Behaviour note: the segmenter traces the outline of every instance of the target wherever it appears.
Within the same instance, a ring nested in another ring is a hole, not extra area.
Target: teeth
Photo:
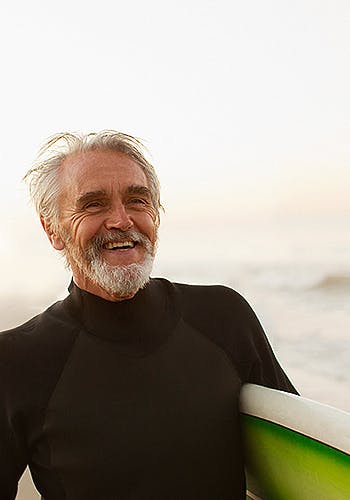
[[[135,246],[135,243],[131,241],[126,241],[124,242],[110,242],[105,245],[105,248],[108,249],[125,248],[125,247],[132,248]]]

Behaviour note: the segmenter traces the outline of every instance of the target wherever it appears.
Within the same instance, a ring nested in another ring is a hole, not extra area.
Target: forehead
[[[75,153],[66,158],[61,167],[60,174],[60,182],[62,193],[67,195],[78,196],[87,191],[100,190],[122,190],[132,185],[136,185],[148,187],[147,179],[141,167],[133,160],[124,154],[113,151],[90,151],[82,153]]]

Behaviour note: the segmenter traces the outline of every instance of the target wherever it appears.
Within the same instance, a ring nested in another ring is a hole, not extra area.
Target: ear
[[[65,248],[65,244],[64,242],[54,229],[52,224],[50,220],[46,219],[45,220],[43,216],[40,216],[40,221],[44,230],[46,233],[50,242],[54,249],[61,251]]]

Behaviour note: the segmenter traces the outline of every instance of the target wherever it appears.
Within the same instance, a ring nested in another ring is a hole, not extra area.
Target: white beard
[[[84,251],[73,243],[69,234],[65,239],[65,254],[68,265],[74,264],[85,277],[111,295],[120,298],[133,296],[136,292],[144,287],[148,283],[152,269],[155,254],[156,244],[152,245],[151,241],[144,235],[134,230],[122,231],[119,230],[109,231],[108,235],[97,236],[93,238],[88,248]],[[101,255],[101,250],[106,243],[125,239],[136,241],[143,246],[145,253],[144,261],[140,263],[133,263],[126,265],[111,265],[104,261]]]
[[[126,297],[134,295],[139,290],[143,288],[148,283],[152,269],[154,257],[147,252],[144,262],[140,263],[135,263],[124,265],[113,266],[107,263],[100,258],[92,261],[89,276],[90,280],[98,285],[111,295],[121,297]]]

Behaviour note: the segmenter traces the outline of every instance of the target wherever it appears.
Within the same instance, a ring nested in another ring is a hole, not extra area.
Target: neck
[[[114,294],[108,292],[85,276],[81,275],[81,273],[73,272],[73,278],[74,282],[79,288],[83,290],[99,297],[105,300],[113,302],[118,302],[130,299],[134,297],[138,291],[138,290],[131,294],[124,296],[122,296],[116,293]]]

